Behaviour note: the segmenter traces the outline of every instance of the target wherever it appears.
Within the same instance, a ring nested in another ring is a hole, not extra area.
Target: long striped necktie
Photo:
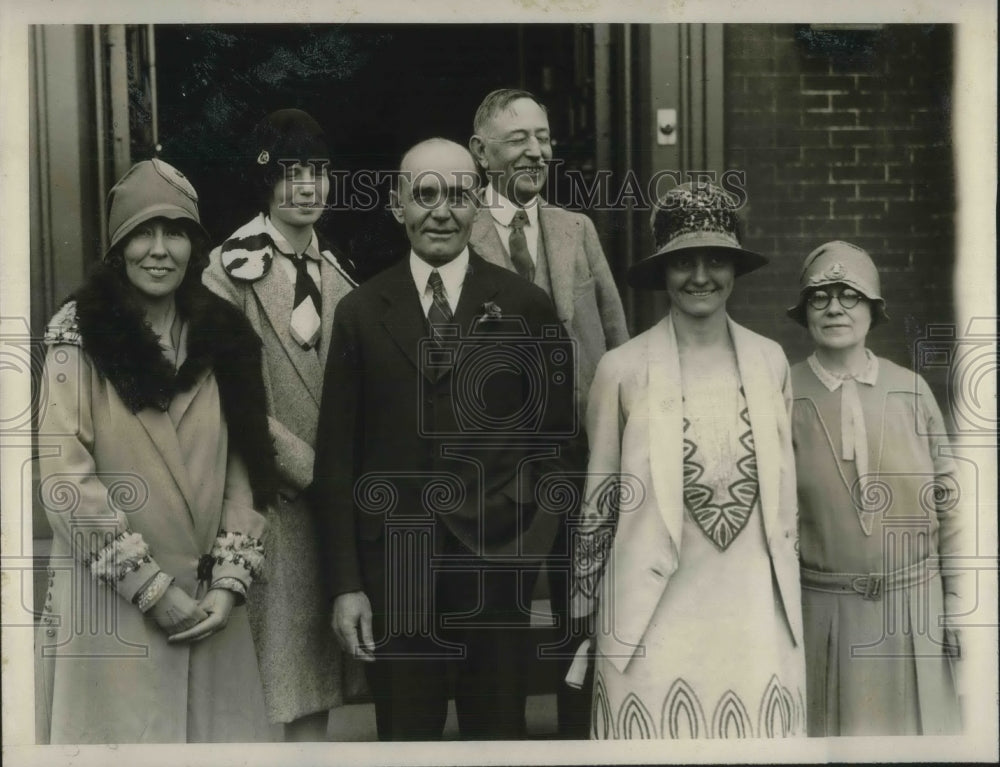
[[[433,337],[438,343],[442,343],[441,326],[453,323],[453,316],[442,279],[438,271],[434,269],[428,277],[427,286],[432,290],[433,299],[427,316]]]

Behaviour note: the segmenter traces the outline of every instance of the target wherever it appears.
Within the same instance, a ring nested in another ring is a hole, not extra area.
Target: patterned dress
[[[591,736],[598,739],[779,737],[805,734],[804,684],[772,575],[760,509],[754,439],[736,362],[732,359],[724,374],[698,378],[696,386],[684,386],[684,516],[680,562],[665,589],[639,648],[622,674],[603,655],[597,655]]]

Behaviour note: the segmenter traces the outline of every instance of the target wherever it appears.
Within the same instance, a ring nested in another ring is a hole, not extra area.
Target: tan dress
[[[772,575],[760,509],[754,442],[745,399],[734,357],[719,374],[698,378],[695,386],[684,376],[684,512],[680,562],[663,593],[635,655],[622,674],[602,654],[597,656],[592,723],[593,738],[728,738],[779,737],[805,734],[805,715],[801,658],[787,629]]]
[[[801,550],[810,736],[951,734],[961,732],[953,660],[947,656],[941,619],[945,613],[956,614],[961,596],[961,573],[947,572],[948,556],[961,555],[962,513],[955,461],[950,457],[942,416],[926,383],[912,372],[882,358],[871,357],[870,370],[855,382],[868,464],[863,492],[855,459],[843,458],[842,387],[827,373],[805,361],[792,368],[795,397],[793,421],[801,521]],[[911,586],[865,592],[872,573],[894,573],[908,568],[918,571]],[[857,588],[837,593],[810,573],[858,575]]]

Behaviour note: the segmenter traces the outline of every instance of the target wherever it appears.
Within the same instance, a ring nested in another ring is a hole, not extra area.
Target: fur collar
[[[275,242],[267,227],[265,215],[261,213],[235,231],[220,247],[220,257],[223,268],[232,281],[250,283],[261,279],[270,271],[274,260]],[[316,231],[320,253],[352,286],[357,286],[356,271],[352,262],[333,250]]]
[[[262,366],[261,341],[247,321],[237,309],[195,281],[185,293],[177,296],[179,314],[188,322],[187,357],[176,374],[160,349],[157,338],[121,278],[102,264],[80,290],[65,303],[46,333],[47,343],[66,342],[80,344],[101,376],[109,381],[127,407],[134,413],[148,407],[165,411],[175,394],[190,389],[204,370],[211,369],[215,375],[231,444],[247,466],[256,504],[273,502],[277,485],[274,447],[267,427],[266,396],[261,372]]]

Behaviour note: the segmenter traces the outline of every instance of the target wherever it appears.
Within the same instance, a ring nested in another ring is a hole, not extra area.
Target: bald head
[[[398,185],[391,195],[394,218],[405,226],[411,247],[418,257],[435,266],[439,266],[452,260],[466,247],[477,208],[476,190],[479,180],[474,160],[466,148],[452,141],[441,138],[432,138],[419,143],[406,152],[401,161]]]
[[[476,165],[471,153],[463,146],[453,141],[443,138],[431,138],[418,143],[409,149],[403,156],[400,162],[400,175],[412,179],[421,172],[434,171],[440,173],[445,168],[453,168],[464,173],[476,173]]]

